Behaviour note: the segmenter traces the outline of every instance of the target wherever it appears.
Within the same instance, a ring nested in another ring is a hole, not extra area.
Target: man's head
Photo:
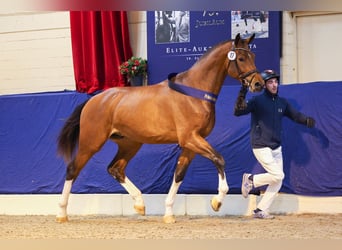
[[[273,70],[266,70],[262,72],[261,75],[265,83],[265,88],[272,94],[277,94],[278,92],[279,78],[281,77]]]

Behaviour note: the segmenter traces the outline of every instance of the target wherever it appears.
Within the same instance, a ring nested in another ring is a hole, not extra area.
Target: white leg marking
[[[144,202],[143,200],[141,191],[131,182],[127,176],[125,178],[125,182],[120,184],[126,189],[126,190],[133,198],[135,201],[135,205],[142,206],[144,206]]]
[[[182,182],[182,181],[178,183],[175,182],[175,177],[174,175],[173,181],[167,196],[165,202],[165,216],[172,216],[173,214],[173,206],[175,199],[177,193],[180,186]]]
[[[64,185],[60,202],[59,201],[59,205],[60,209],[58,214],[57,217],[62,218],[66,217],[67,215],[67,209],[68,201],[72,186],[72,180],[66,180],[64,184]]]
[[[222,177],[221,179],[221,175],[218,175],[219,182],[218,189],[218,195],[216,195],[216,199],[220,202],[222,203],[225,196],[228,192],[229,191],[229,187],[227,182],[225,174],[224,175],[223,179]]]

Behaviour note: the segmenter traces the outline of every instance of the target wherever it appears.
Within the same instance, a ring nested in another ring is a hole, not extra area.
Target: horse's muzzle
[[[251,92],[259,92],[263,89],[264,85],[263,84],[259,82],[255,82],[254,84],[251,84],[249,88]]]

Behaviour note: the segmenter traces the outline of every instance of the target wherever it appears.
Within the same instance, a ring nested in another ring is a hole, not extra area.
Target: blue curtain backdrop
[[[56,152],[56,141],[58,134],[66,119],[77,105],[88,99],[89,95],[76,92],[44,93],[0,96],[0,194],[53,194],[62,192],[66,169],[66,165]],[[317,122],[316,128],[309,129],[302,125],[294,123],[286,118],[283,119],[283,145],[285,177],[281,192],[317,196],[342,196],[342,106],[341,102],[342,92],[342,82],[316,82],[312,83],[280,86],[280,95],[286,97],[298,110],[315,118]],[[241,177],[245,171],[256,173],[262,170],[252,154],[249,141],[249,116],[237,117],[233,116],[233,106],[240,87],[236,85],[230,86],[225,85],[222,89],[216,104],[216,123],[214,129],[207,139],[217,151],[222,154],[226,162],[226,173],[230,188],[229,193],[240,193]],[[144,145],[127,167],[127,176],[145,193],[168,193],[180,148],[174,144],[167,145]],[[102,149],[87,164],[74,184],[72,192],[77,193],[126,193],[123,189],[107,172],[106,168],[116,152],[117,146],[109,140]],[[179,192],[185,194],[209,194],[217,192],[218,178],[216,169],[212,162],[200,156],[196,156],[190,166]]]
[[[200,56],[211,47],[220,42],[230,39],[234,39],[236,34],[240,33],[243,38],[249,37],[252,33],[256,33],[256,37],[250,45],[251,49],[256,55],[256,65],[259,71],[267,69],[273,69],[279,72],[280,68],[281,24],[281,12],[277,11],[188,11],[183,18],[188,24],[188,30],[187,39],[179,40],[176,39],[180,11],[147,11],[147,50],[149,70],[148,80],[149,84],[153,84],[158,83],[166,79],[168,74],[172,72],[181,72],[191,67]],[[227,78],[224,84],[229,85],[240,84],[237,80],[231,78]]]

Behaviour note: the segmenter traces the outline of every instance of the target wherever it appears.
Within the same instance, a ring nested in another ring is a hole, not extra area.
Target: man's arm
[[[315,125],[315,119],[311,117],[307,116],[304,114],[296,110],[288,103],[285,115],[289,117],[291,119],[296,122],[304,125],[308,127],[309,128],[313,128]]]
[[[234,115],[237,116],[242,115],[248,113],[247,111],[246,113],[247,105],[247,104],[245,100],[246,95],[248,90],[247,87],[243,86],[242,85],[238,95],[237,99],[235,103],[234,110]]]
[[[313,128],[315,126],[315,122],[314,118],[310,117],[307,117],[306,120],[306,126],[309,128]]]

